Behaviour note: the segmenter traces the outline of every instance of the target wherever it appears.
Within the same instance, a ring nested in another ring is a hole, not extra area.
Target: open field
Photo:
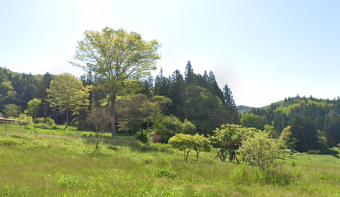
[[[23,130],[23,126],[9,125],[6,133],[4,125],[0,125],[0,196],[340,196],[340,163],[338,149],[334,150],[332,155],[315,155],[296,153],[292,155],[287,154],[278,160],[282,164],[272,171],[262,172],[251,166],[227,162],[223,163],[215,159],[216,149],[209,153],[201,153],[198,161],[196,161],[194,151],[190,154],[188,163],[184,163],[182,152],[172,149],[169,145],[155,144],[147,146],[134,139],[127,137],[120,137],[115,139],[108,137],[104,138],[99,151],[95,150],[94,138],[89,136],[91,132],[76,131],[72,126],[65,132],[61,129],[39,129],[36,134],[32,128]]]

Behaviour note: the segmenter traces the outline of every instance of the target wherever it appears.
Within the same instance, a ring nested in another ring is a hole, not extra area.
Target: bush
[[[27,114],[20,114],[18,118],[15,119],[17,124],[21,125],[25,125],[25,129],[27,125],[32,125],[33,123],[33,118],[30,116],[25,115]]]
[[[161,136],[154,133],[152,133],[148,135],[151,137],[153,143],[157,143],[161,140]]]
[[[174,136],[178,133],[194,134],[196,130],[196,127],[190,121],[186,120],[185,120],[183,124],[177,117],[172,115],[168,116],[166,116],[160,113],[159,113],[152,117],[153,127],[153,129],[157,135],[161,136],[160,142],[163,143],[167,143],[170,138]]]
[[[141,131],[136,133],[135,135],[135,139],[139,140],[143,143],[145,144],[150,142],[151,140],[151,139],[148,133],[146,132],[148,131],[142,130]]]
[[[46,124],[48,124],[50,126],[55,125],[55,121],[51,118],[47,117],[49,118],[46,118]]]
[[[82,120],[78,120],[76,123],[77,127],[77,130],[84,130],[86,127],[86,122]]]
[[[165,177],[169,178],[173,178],[176,177],[176,173],[171,169],[162,169],[158,171],[157,170],[156,177],[160,177],[167,178]]]
[[[244,159],[251,164],[255,165],[256,166],[260,169],[266,169],[273,165],[274,164],[276,159],[281,153],[280,145],[277,140],[273,139],[270,138],[269,133],[270,132],[264,131],[260,131],[256,133],[255,133],[253,138],[249,138],[243,141],[239,151]]]
[[[36,123],[45,123],[45,118],[41,117],[37,117],[39,118],[36,118]]]

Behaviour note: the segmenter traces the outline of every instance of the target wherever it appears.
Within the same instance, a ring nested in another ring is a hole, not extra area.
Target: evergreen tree
[[[185,80],[187,84],[195,84],[195,76],[190,60],[189,60],[186,66],[185,71]]]
[[[231,121],[230,119],[228,123],[240,124],[240,120],[236,106],[236,105],[233,98],[232,92],[228,86],[227,84],[226,84],[223,89],[224,106],[231,116]]]

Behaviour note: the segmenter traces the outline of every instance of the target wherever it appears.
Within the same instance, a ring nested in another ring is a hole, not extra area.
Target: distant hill
[[[252,107],[253,109],[254,107],[245,106],[243,105],[239,105],[241,106],[236,106],[237,110],[242,114],[244,114],[251,111]]]
[[[266,109],[270,107],[272,105],[268,105],[261,107],[252,107],[248,106],[241,105],[237,106],[236,106],[238,111],[242,114],[244,114],[250,112],[253,108]],[[284,102],[284,100],[280,100],[282,101],[278,101],[273,104],[278,104],[280,107]]]

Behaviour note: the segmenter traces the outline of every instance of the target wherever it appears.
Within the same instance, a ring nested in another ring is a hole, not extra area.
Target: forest
[[[127,87],[117,100],[117,112],[116,119],[118,120],[116,124],[118,131],[132,135],[140,129],[147,129],[149,120],[151,129],[154,123],[146,117],[155,118],[161,112],[163,116],[181,122],[191,122],[195,127],[197,132],[204,135],[211,134],[213,130],[225,123],[236,124],[240,123],[240,116],[238,112],[230,88],[226,84],[222,91],[216,82],[215,77],[212,71],[203,73],[203,75],[194,73],[193,68],[189,60],[185,69],[184,77],[178,70],[174,71],[172,75],[167,77],[163,75],[161,70],[160,74],[153,78],[152,76],[136,81],[133,87]],[[28,103],[35,98],[41,100],[37,113],[37,117],[48,117],[53,119],[56,124],[66,124],[66,111],[50,103],[47,98],[48,94],[46,90],[50,88],[51,81],[55,80],[57,76],[47,73],[43,75],[34,75],[22,73],[16,73],[4,68],[0,68],[0,80],[1,84],[0,105],[1,112],[8,118],[16,118],[27,109]],[[106,101],[106,93],[98,89],[94,89],[89,91],[87,98],[88,105],[78,109],[76,114],[74,109],[70,109],[70,117],[68,121],[80,129],[91,128],[86,122],[87,112],[94,108],[103,105]],[[96,79],[90,73],[81,76],[79,80],[85,88],[96,83]]]
[[[207,136],[213,136],[214,130],[225,124],[232,124],[269,131],[272,138],[278,139],[284,131],[290,136],[286,146],[301,152],[306,152],[316,150],[326,150],[340,143],[340,99],[318,99],[311,96],[307,98],[303,96],[289,97],[283,100],[261,108],[254,108],[239,106],[239,112],[230,88],[226,83],[222,89],[217,83],[213,72],[204,71],[203,75],[194,72],[192,63],[188,61],[183,75],[177,69],[169,76],[164,76],[161,68],[159,73],[155,78],[142,71],[132,77],[124,77],[119,84],[112,81],[105,81],[102,76],[90,69],[79,78],[70,74],[53,75],[48,73],[41,75],[36,75],[13,72],[6,68],[0,68],[0,112],[7,118],[27,120],[26,116],[30,116],[44,127],[48,127],[48,122],[65,125],[65,129],[70,124],[75,126],[80,130],[95,130],[94,126],[87,121],[88,113],[98,107],[114,105],[110,112],[114,119],[111,130],[112,136],[116,136],[116,132],[123,134],[133,136],[144,129],[148,133],[159,135],[161,143],[167,143],[169,139],[177,133],[200,134]],[[116,90],[113,95],[112,89]]]

